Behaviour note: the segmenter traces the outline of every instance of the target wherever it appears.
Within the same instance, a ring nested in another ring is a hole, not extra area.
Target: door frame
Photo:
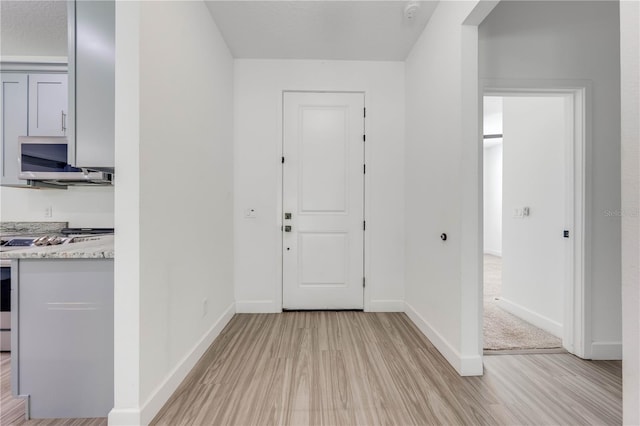
[[[591,119],[591,82],[584,80],[481,80],[480,95],[480,116],[483,116],[483,96],[563,96],[571,100],[568,114],[572,115],[573,125],[569,137],[573,142],[566,147],[566,180],[569,184],[566,189],[569,200],[565,214],[567,224],[572,236],[566,250],[570,264],[566,273],[565,285],[563,335],[562,342],[565,349],[581,358],[590,359],[592,355],[591,342],[591,278],[587,268],[590,264],[591,254],[590,246],[591,232],[590,217],[585,214],[591,210],[591,199],[588,195],[591,189],[591,148],[592,144]],[[484,196],[482,181],[479,202],[480,228],[479,232],[480,244],[480,261],[482,262],[484,247],[484,225],[483,212]],[[480,161],[479,179],[483,180],[484,161]],[[483,325],[484,313],[482,308],[479,323]],[[482,137],[480,139],[480,151],[484,158]],[[481,269],[480,282],[484,283]]]
[[[279,282],[274,299],[277,311],[282,312],[283,308],[284,281],[283,270],[283,233],[281,228],[284,224],[283,219],[284,212],[283,203],[284,181],[284,170],[283,165],[280,161],[279,171],[277,175],[276,192],[277,207],[276,212],[276,231],[279,235],[277,248],[279,252],[277,268],[277,282]],[[303,90],[283,89],[280,94],[278,101],[278,132],[277,159],[284,157],[284,117],[285,95],[289,93],[307,93],[354,94],[362,94],[365,110],[367,106],[367,93],[363,90],[346,91],[342,90]],[[363,310],[367,313],[370,309],[370,287],[369,283],[370,271],[370,234],[366,229],[363,233],[363,276],[367,279],[363,291]],[[366,221],[370,210],[370,190],[371,186],[370,173],[364,173],[363,192],[363,220]],[[370,162],[370,151],[367,147],[367,140],[363,145],[364,164],[368,166]],[[363,119],[363,133],[367,135],[367,118],[366,115]]]

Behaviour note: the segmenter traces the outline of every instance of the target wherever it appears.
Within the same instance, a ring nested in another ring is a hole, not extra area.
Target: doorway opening
[[[483,105],[484,116],[483,125],[483,276],[483,338],[485,354],[524,352],[551,352],[568,350],[575,353],[576,331],[576,318],[575,295],[584,295],[583,282],[576,280],[576,243],[581,254],[582,197],[576,195],[576,182],[583,183],[581,163],[576,166],[576,153],[581,160],[583,153],[583,132],[575,130],[582,125],[581,119],[576,120],[576,94],[572,92],[524,92],[515,90],[501,93],[485,93]]]

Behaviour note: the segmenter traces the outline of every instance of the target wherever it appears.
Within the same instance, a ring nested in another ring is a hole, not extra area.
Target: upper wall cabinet
[[[3,185],[15,185],[19,184],[18,175],[18,137],[23,136],[28,134],[28,75],[20,73],[1,73],[0,109],[1,127],[0,172],[0,183]]]
[[[68,94],[67,74],[29,74],[29,99],[28,132],[29,136],[65,136],[67,124],[68,106],[67,98]]]
[[[68,10],[69,24],[69,113],[69,136],[72,141],[71,146],[75,148],[74,158],[76,166],[113,171],[114,160],[115,82],[115,1],[70,1]]]
[[[7,73],[1,72],[0,99],[0,184],[4,186],[27,186],[26,181],[18,179],[18,159],[19,153],[18,136],[65,136],[66,132],[67,104],[67,75],[63,73],[36,73],[16,72]]]

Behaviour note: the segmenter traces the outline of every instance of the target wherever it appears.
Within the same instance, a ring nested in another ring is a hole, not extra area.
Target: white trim
[[[177,365],[156,388],[142,406],[139,415],[140,424],[149,424],[167,401],[217,337],[232,318],[235,312],[235,304],[231,304],[214,323],[206,334],[197,342],[193,348]],[[116,412],[114,418],[119,415],[125,415],[130,416],[136,414],[132,411],[126,410],[126,413]],[[111,425],[117,424],[111,422],[111,415],[109,423]]]
[[[483,373],[482,355],[468,356],[461,356],[459,352],[433,327],[418,313],[416,309],[412,307],[409,303],[405,302],[405,313],[416,326],[428,339],[461,376],[481,376]]]
[[[370,301],[368,306],[366,310],[368,312],[405,312],[405,304],[404,300],[398,299],[376,299]]]
[[[4,73],[5,72],[18,73],[68,73],[68,68],[66,64],[47,64],[25,63],[0,63],[0,71]]]
[[[20,56],[4,56],[0,58],[0,70],[3,72],[58,72],[62,73],[67,72],[67,57],[42,57]]]
[[[462,24],[466,26],[478,27],[498,4],[501,0],[483,0],[478,2],[474,8],[465,19]]]
[[[281,303],[276,303],[271,300],[240,300],[235,303],[236,309],[236,313],[277,313],[282,312],[282,308]]]
[[[66,65],[68,60],[67,56],[0,56],[0,62],[5,63],[19,63],[52,64],[62,64]]]
[[[363,273],[367,283],[373,283],[374,279],[371,273],[371,268],[370,255],[373,251],[372,247],[373,235],[371,230],[373,227],[369,225],[369,230],[363,233]],[[363,220],[368,220],[370,224],[374,223],[371,204],[372,196],[372,172],[364,173],[363,190]],[[363,145],[364,162],[369,168],[373,164],[371,156],[372,148],[375,143],[375,137],[369,132],[370,126],[367,126],[368,119],[365,115],[363,118],[363,131],[368,141]],[[371,284],[364,286],[363,293],[363,308],[365,312],[375,311],[378,309],[373,306]],[[362,91],[365,111],[368,105],[373,105],[371,98],[372,94],[366,91]],[[401,305],[399,312],[404,312],[404,300]],[[371,116],[371,106],[369,109],[369,116]]]
[[[484,249],[484,254],[487,254],[499,257],[502,257],[502,252],[497,250],[488,249]]]
[[[126,426],[141,425],[141,414],[139,409],[112,409],[108,415],[108,424],[116,426]]]
[[[562,338],[563,334],[563,326],[562,324],[518,304],[504,298],[501,298],[497,303],[499,307],[510,313],[539,328],[544,330],[557,337]]]
[[[276,282],[274,300],[277,301],[280,311],[282,311],[284,293],[283,254],[284,246],[281,230],[277,239],[278,250],[279,250],[278,262],[276,270]],[[284,157],[284,97],[287,90],[282,90],[278,92],[278,109],[277,131],[278,136],[276,139],[276,155],[279,157]],[[276,229],[280,229],[283,223],[284,173],[284,168],[282,164],[277,176],[276,191],[276,212],[275,221]]]
[[[593,342],[591,345],[591,359],[596,360],[622,360],[622,342]]]
[[[586,214],[591,211],[590,199],[587,195],[591,189],[591,109],[590,102],[592,90],[592,82],[587,80],[481,80],[481,91],[483,95],[506,96],[566,96],[572,109],[574,126],[570,132],[574,142],[567,147],[568,158],[566,179],[570,188],[566,188],[571,200],[567,206],[566,218],[567,228],[570,232],[572,244],[567,244],[567,261],[572,267],[567,268],[562,339],[564,348],[582,358],[591,358],[591,315],[591,291],[590,276],[586,269],[590,262],[591,252],[590,245],[590,219]],[[479,209],[483,208],[482,196]],[[481,226],[480,235],[484,232]]]

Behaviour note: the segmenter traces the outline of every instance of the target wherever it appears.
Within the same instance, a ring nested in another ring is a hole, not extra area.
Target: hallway
[[[236,315],[154,420],[157,425],[189,425],[193,426],[287,424],[291,425],[462,424],[621,424],[621,361],[584,361],[569,354],[505,355],[484,357],[485,374],[481,377],[460,377],[432,345],[402,313],[316,312],[291,312],[282,314]],[[9,383],[10,354],[2,353],[2,417],[0,423],[4,425],[79,426],[106,425],[106,419],[52,419],[24,421],[22,401],[11,399]]]
[[[616,424],[621,423],[621,362],[586,362],[568,354],[485,357],[485,375],[481,377],[460,377],[435,348],[402,313],[324,312],[290,312],[281,314],[240,314],[235,316],[151,424],[161,425],[249,425],[282,424],[368,425],[385,424],[417,425],[440,424]]]

